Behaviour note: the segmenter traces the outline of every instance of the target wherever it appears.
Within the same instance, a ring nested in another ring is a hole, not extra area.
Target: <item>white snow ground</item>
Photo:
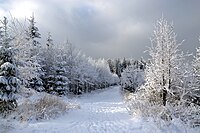
[[[16,128],[10,131],[16,133],[181,133],[186,131],[181,130],[176,127],[163,128],[159,128],[152,122],[146,122],[139,117],[135,118],[129,115],[123,102],[122,96],[120,93],[120,87],[111,87],[103,91],[96,91],[91,94],[84,95],[77,99],[77,103],[78,101],[82,107],[80,109],[72,110],[64,115],[56,119],[42,122],[31,123],[27,124],[20,124],[14,127]]]

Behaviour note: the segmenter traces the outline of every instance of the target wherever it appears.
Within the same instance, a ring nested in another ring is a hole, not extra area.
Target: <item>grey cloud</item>
[[[51,31],[56,44],[61,43],[68,38],[79,48],[85,53],[90,56],[97,57],[113,58],[122,57],[130,57],[139,58],[147,55],[142,52],[150,45],[149,37],[150,38],[153,31],[153,26],[157,20],[163,15],[170,21],[173,21],[175,26],[175,30],[178,35],[178,41],[186,40],[182,47],[185,51],[189,50],[191,52],[195,51],[195,49],[199,44],[197,39],[200,34],[200,7],[199,9],[200,1],[198,0],[194,0],[190,1],[186,0],[133,0],[100,0],[84,0],[86,1],[78,0],[31,0],[38,5],[39,5],[35,13],[37,23],[43,36],[43,41],[44,41],[48,31]],[[8,1],[0,2],[1,9],[0,11],[9,9],[9,5],[13,1]],[[22,2],[26,0],[18,0]]]

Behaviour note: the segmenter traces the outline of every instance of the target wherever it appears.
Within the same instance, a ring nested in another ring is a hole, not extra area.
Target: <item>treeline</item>
[[[111,72],[117,75],[120,79],[120,84],[122,87],[122,88],[131,92],[135,92],[135,90],[143,84],[144,84],[145,80],[144,79],[144,71],[146,67],[146,61],[144,61],[144,59],[137,60],[126,58],[122,58],[124,59],[108,59],[108,61],[109,67]]]
[[[128,67],[131,66],[135,66],[133,67],[138,68],[142,70],[146,69],[145,68],[146,62],[145,63],[144,59],[141,58],[140,60],[136,60],[128,58],[122,58],[124,59],[117,58],[119,59],[108,59],[108,61],[107,61],[111,72],[118,75],[118,77],[121,77],[122,76],[122,72]]]
[[[118,82],[118,78],[109,71],[109,68],[107,63],[105,59],[94,60],[91,58],[84,55],[79,51],[73,47],[73,46],[70,42],[66,42],[61,48],[56,48],[49,42],[46,49],[41,50],[45,52],[40,55],[44,59],[41,64],[43,64],[43,70],[44,74],[41,77],[43,81],[44,85],[43,86],[45,90],[46,91],[53,94],[55,93],[59,95],[64,95],[67,93],[80,94],[84,93],[89,92],[96,89],[105,88],[109,86],[114,85]]]
[[[54,44],[51,34],[49,33],[46,40],[46,43],[42,44],[39,41],[41,37],[39,30],[36,25],[34,15],[27,20],[23,23],[22,23],[12,17],[9,21],[5,16],[0,22],[0,112],[11,110],[17,106],[16,98],[19,92],[24,88],[34,89],[40,92],[43,91],[47,92],[51,94],[59,95],[78,94],[89,92],[96,89],[103,88],[107,87],[111,85],[115,85],[118,81],[118,77],[110,72],[108,64],[106,60],[102,59],[95,60],[90,57],[88,57],[83,54],[78,50],[68,41],[67,41],[60,45],[58,44]]]

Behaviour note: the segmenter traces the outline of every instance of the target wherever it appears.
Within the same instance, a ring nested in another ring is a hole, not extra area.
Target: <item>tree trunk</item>
[[[164,88],[162,93],[164,94],[162,94],[163,102],[163,106],[166,106],[167,99],[166,98],[167,94],[167,90],[165,89]]]

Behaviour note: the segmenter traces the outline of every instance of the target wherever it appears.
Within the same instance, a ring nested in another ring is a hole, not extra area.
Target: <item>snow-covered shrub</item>
[[[59,100],[59,98],[54,96],[46,95],[42,98],[38,100],[40,101],[36,102],[35,106],[35,110],[37,113],[36,115],[36,119],[45,119],[54,118],[58,115],[61,114],[66,111],[67,107],[67,104],[63,101]]]
[[[132,115],[139,115],[143,117],[148,118],[148,117],[153,118],[156,122],[160,123],[164,120],[165,121],[170,121],[171,119],[171,114],[167,108],[166,106],[159,106],[162,105],[162,98],[160,97],[160,93],[152,89],[147,91],[144,86],[141,86],[139,90],[135,93],[131,93],[125,97],[128,97],[126,103],[127,101],[127,108]]]
[[[170,109],[169,107],[170,111],[174,113],[174,117],[177,118],[179,118],[183,123],[184,121],[184,124],[191,127],[195,127],[199,126],[200,128],[200,106],[199,106],[194,103],[190,103],[180,102],[178,106],[170,107]]]
[[[79,106],[72,106],[72,104],[64,102],[64,101],[59,98],[59,97],[47,94],[46,94],[41,98],[39,99],[35,102],[28,101],[28,100],[23,103],[17,107],[15,112],[12,116],[16,117],[14,118],[21,121],[33,121],[46,120],[58,117],[59,116],[66,112],[67,110],[71,108],[75,108]]]
[[[156,91],[155,89],[151,89],[151,90],[145,88],[145,86],[141,86],[139,90],[137,91],[138,92],[125,94],[125,99],[127,106],[127,108],[130,114],[138,116],[139,115],[146,118],[153,118],[155,122],[159,124],[161,126],[165,125],[169,125],[169,124],[174,121],[171,120],[179,120],[185,125],[189,127],[193,127],[200,126],[200,106],[196,104],[189,101],[182,99],[183,100],[177,99],[176,95],[172,96],[171,95],[171,100],[174,99],[173,103],[169,103],[168,102],[166,106],[162,106],[162,99],[160,96],[160,92]]]

